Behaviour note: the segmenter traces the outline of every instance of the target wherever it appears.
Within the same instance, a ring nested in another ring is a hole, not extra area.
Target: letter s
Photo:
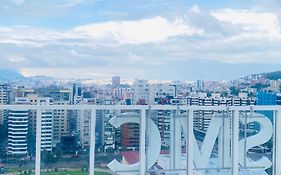
[[[262,158],[254,162],[254,161],[247,158],[247,153],[253,147],[261,145],[269,141],[272,136],[273,131],[272,124],[269,118],[261,114],[256,113],[252,113],[254,117],[249,117],[247,118],[247,122],[246,124],[244,119],[241,120],[241,123],[245,125],[251,122],[256,122],[260,125],[260,130],[257,134],[244,138],[239,141],[239,147],[242,151],[239,151],[239,162],[241,166],[247,165],[245,166],[249,167],[264,167],[264,169],[267,169],[272,166],[272,162],[267,158],[263,156]],[[246,150],[242,149],[245,145],[246,142]]]

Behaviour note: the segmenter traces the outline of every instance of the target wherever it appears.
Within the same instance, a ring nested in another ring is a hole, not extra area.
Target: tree
[[[55,163],[57,162],[57,158],[56,155],[51,152],[44,150],[42,153],[43,157],[42,155],[43,162],[46,164]]]
[[[230,92],[231,90],[230,94],[236,96],[239,94],[240,90],[241,89],[239,89],[234,86],[233,86],[231,87],[230,88]]]

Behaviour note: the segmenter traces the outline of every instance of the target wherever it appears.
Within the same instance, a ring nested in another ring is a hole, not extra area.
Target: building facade
[[[7,84],[0,84],[0,105],[4,105],[9,104],[11,100],[10,97],[10,86]],[[4,124],[8,117],[8,111],[6,110],[0,110],[0,125]]]
[[[149,85],[147,80],[140,80],[136,79],[133,85],[134,92],[133,101],[134,104],[138,104],[141,100],[142,101],[147,104],[148,104],[149,100]]]
[[[28,140],[29,120],[29,110],[11,110],[9,111],[8,122],[8,140],[7,151],[8,155],[17,156],[27,156],[28,154]],[[28,102],[27,99],[16,98],[14,104],[20,105],[21,104],[29,104],[29,100]]]

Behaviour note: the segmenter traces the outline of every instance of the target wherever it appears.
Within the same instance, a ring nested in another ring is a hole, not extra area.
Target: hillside
[[[262,75],[268,79],[272,80],[276,80],[281,79],[281,71],[276,71],[274,72],[263,73],[260,75]]]
[[[11,70],[0,70],[0,79],[4,80],[8,80],[20,78],[23,78],[23,76],[19,73],[15,71]]]

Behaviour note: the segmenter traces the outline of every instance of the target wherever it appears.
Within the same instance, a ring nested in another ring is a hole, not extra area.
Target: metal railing
[[[40,175],[41,171],[41,130],[42,110],[91,110],[91,116],[90,125],[92,129],[90,131],[90,151],[89,174],[94,175],[95,153],[95,132],[94,134],[96,123],[96,114],[97,110],[137,110],[141,112],[140,118],[139,161],[140,165],[139,174],[142,175],[146,174],[147,169],[146,164],[146,150],[145,145],[146,141],[146,112],[149,110],[173,110],[177,111],[179,110],[187,112],[187,138],[192,138],[193,130],[193,112],[199,110],[229,111],[232,113],[231,122],[231,129],[233,134],[231,134],[231,175],[239,175],[239,154],[238,156],[239,148],[239,111],[274,111],[275,117],[273,124],[274,131],[273,138],[274,142],[273,147],[273,175],[281,175],[281,106],[182,106],[160,105],[0,105],[0,110],[37,110],[36,133],[36,148],[35,171],[35,175]],[[194,168],[193,159],[193,139],[186,139],[186,151],[188,156],[186,158],[186,175],[193,175]]]

